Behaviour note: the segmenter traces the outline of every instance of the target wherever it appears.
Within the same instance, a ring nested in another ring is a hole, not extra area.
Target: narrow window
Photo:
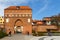
[[[6,22],[9,22],[9,18],[8,19],[7,17]]]
[[[30,23],[30,18],[28,18],[28,22]]]
[[[21,14],[18,16],[21,17]]]
[[[13,14],[12,16],[14,16]]]
[[[11,17],[11,15],[8,16]]]
[[[23,16],[24,18],[24,13]]]
[[[28,14],[25,15],[28,16]]]

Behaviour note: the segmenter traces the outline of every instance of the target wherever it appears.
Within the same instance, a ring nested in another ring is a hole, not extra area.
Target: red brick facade
[[[28,34],[26,33],[32,34],[32,23],[31,25],[32,21],[32,9],[30,7],[26,6],[11,6],[7,8],[4,10],[5,23],[6,32],[7,32],[8,34],[10,29],[13,35],[16,31],[19,31],[23,33],[24,34]],[[30,22],[29,23],[29,21],[30,21]]]

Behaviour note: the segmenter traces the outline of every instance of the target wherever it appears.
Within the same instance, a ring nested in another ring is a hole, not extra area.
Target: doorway
[[[22,33],[23,31],[23,22],[19,19],[18,18],[15,22],[14,27],[14,32],[17,33]]]
[[[15,33],[22,33],[23,31],[23,26],[16,26],[14,27]]]

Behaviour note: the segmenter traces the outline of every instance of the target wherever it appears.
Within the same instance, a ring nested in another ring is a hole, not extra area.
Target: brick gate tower
[[[19,32],[19,33],[28,34],[26,33],[32,34],[32,9],[28,6],[11,6],[5,9],[4,10],[4,19],[5,23],[4,21],[5,25],[5,28],[7,33],[9,33],[10,30],[12,33],[13,34]]]

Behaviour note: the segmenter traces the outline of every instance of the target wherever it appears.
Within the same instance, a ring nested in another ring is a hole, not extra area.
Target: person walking
[[[11,31],[9,31],[9,36],[11,36]]]

